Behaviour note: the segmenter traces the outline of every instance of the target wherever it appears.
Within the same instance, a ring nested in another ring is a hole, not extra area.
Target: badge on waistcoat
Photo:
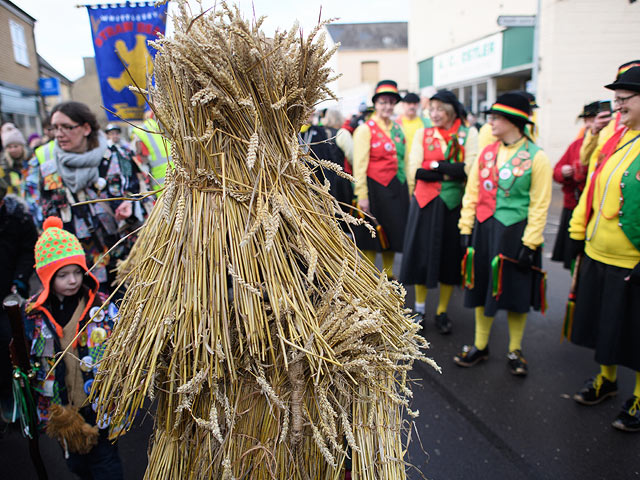
[[[385,143],[384,147],[387,152],[391,152],[393,149],[393,144],[388,142],[386,143]]]
[[[499,175],[500,179],[504,180],[508,180],[511,176],[512,175],[511,170],[508,169],[508,168],[504,168],[500,170]]]
[[[483,183],[483,187],[486,191],[490,191],[493,190],[494,186],[493,182],[492,181],[487,179]]]
[[[523,162],[522,167],[525,171],[526,170],[530,169],[532,165],[532,161],[531,160],[527,160]],[[524,153],[526,153],[525,151]]]
[[[524,160],[529,159],[530,157],[530,155],[528,151],[521,151],[516,155],[520,158]]]
[[[480,173],[481,178],[485,179],[489,177],[490,173],[490,172],[489,168],[483,168]]]
[[[515,167],[513,170],[513,174],[515,177],[519,177],[523,175],[524,173],[524,169],[523,171],[522,167]]]
[[[493,152],[486,152],[484,158],[488,161],[492,160],[494,157],[494,156]]]
[[[521,164],[521,160],[520,159],[516,157],[511,160],[511,164],[515,167],[520,165]]]

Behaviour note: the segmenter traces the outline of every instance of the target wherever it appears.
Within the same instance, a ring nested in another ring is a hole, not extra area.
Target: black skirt
[[[623,279],[630,274],[631,270],[610,265],[594,260],[585,255],[579,267],[579,277],[573,323],[569,339],[575,344],[595,350],[595,361],[602,365],[621,365],[640,372],[640,285],[634,285]]]
[[[519,269],[512,262],[504,261],[503,270],[502,292],[499,298],[493,296],[493,275],[491,264],[494,257],[500,253],[509,258],[516,259],[522,244],[521,239],[527,223],[526,219],[508,227],[492,217],[482,223],[476,222],[472,238],[472,244],[475,250],[474,264],[475,274],[475,283],[473,289],[465,289],[464,306],[470,308],[484,306],[484,314],[488,316],[494,316],[498,310],[505,310],[520,313],[527,313],[532,306],[535,310],[540,310],[542,297],[540,288],[542,278],[542,274],[530,269],[523,271]],[[541,246],[535,252],[533,265],[541,268],[542,250]]]
[[[561,262],[562,262],[565,269],[570,269],[573,262],[572,249],[572,243],[569,234],[569,223],[574,209],[569,209],[564,207],[561,214],[560,223],[557,234],[551,260]]]
[[[407,184],[399,181],[395,176],[387,187],[367,177],[368,192],[371,214],[382,228],[389,242],[389,250],[396,252],[402,252],[409,202]],[[383,250],[378,236],[372,239],[369,230],[361,226],[354,229],[357,247],[363,250],[372,250],[379,251]],[[367,219],[370,224],[375,227],[374,221]]]
[[[429,288],[436,288],[439,283],[454,285],[460,284],[461,278],[461,262],[463,254],[460,244],[460,235],[458,227],[458,222],[460,215],[460,206],[450,210],[441,198],[437,197],[421,209],[416,199],[412,197],[410,205],[405,234],[401,272],[399,279],[401,283],[411,285],[419,284],[425,285]]]

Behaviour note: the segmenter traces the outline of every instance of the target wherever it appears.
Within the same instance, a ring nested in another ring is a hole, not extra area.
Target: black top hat
[[[596,101],[591,103],[583,106],[583,111],[578,117],[578,118],[582,118],[595,117],[599,113],[600,101]]]
[[[463,105],[459,101],[454,93],[445,89],[443,89],[436,92],[429,100],[436,100],[452,105],[457,117],[465,121],[466,115],[466,111]]]
[[[420,97],[416,94],[411,92],[406,94],[402,101],[406,103],[420,103]]]
[[[396,82],[392,80],[381,80],[377,85],[372,98],[372,102],[375,103],[377,98],[381,95],[386,94],[394,97],[398,102],[402,100],[402,98],[398,92],[398,88]]]
[[[615,82],[611,84],[605,85],[605,88],[613,90],[617,90],[619,89],[632,91],[636,92],[640,92],[640,66],[636,66],[630,68],[618,76]]]
[[[525,91],[521,91],[517,93],[520,93],[528,99],[530,104],[531,109],[539,108],[539,107],[536,102],[536,97],[532,93]]]
[[[522,129],[526,123],[533,124],[533,122],[528,118],[531,113],[531,106],[528,98],[520,93],[515,93],[513,92],[500,95],[490,109],[486,113],[501,115],[518,127]]]

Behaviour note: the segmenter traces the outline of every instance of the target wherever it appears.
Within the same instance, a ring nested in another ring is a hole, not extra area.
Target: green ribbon
[[[23,434],[32,440],[37,433],[38,419],[36,405],[32,392],[29,377],[18,367],[14,367],[12,380],[14,401],[18,408]]]
[[[501,288],[500,284],[501,280],[500,276],[501,262],[500,256],[496,255],[492,260],[491,264],[492,274],[492,295],[495,297],[499,295]]]

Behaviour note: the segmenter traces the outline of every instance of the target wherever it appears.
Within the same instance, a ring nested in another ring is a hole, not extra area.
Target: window
[[[24,66],[28,67],[30,66],[28,50],[23,26],[12,20],[9,20],[10,29],[13,46],[14,57],[16,62]]]
[[[363,61],[361,64],[361,79],[362,83],[376,84],[379,80],[379,61]]]

